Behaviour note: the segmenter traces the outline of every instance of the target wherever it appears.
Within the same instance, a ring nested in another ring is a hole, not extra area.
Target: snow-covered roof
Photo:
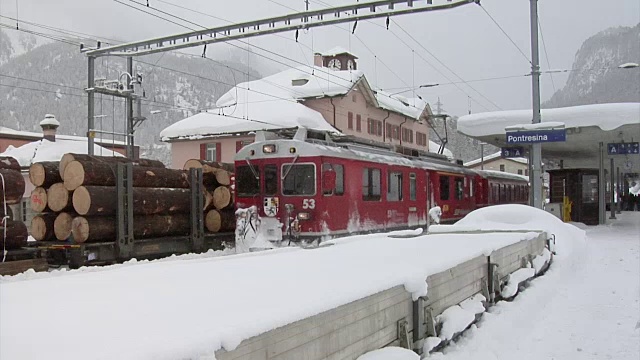
[[[354,54],[340,46],[336,46],[326,51],[315,53],[324,56],[334,56],[344,54],[348,54],[354,57],[355,58],[357,58]]]
[[[419,98],[409,98],[399,95],[394,95],[378,90],[375,93],[376,98],[380,107],[384,109],[396,112],[407,116],[413,119],[419,119],[425,109],[428,105],[425,101]]]
[[[475,159],[464,163],[464,166],[469,167],[471,167],[477,165],[481,163],[483,158],[485,163],[496,159],[501,158],[501,152],[497,152],[489,155],[486,155],[482,158]],[[505,158],[505,159],[513,161],[524,164],[528,164],[528,160],[526,158],[522,157],[518,157],[516,158]]]
[[[629,124],[640,124],[640,103],[613,103],[611,104],[598,104],[541,110],[541,123],[558,122],[564,123],[566,128],[596,126],[603,130],[608,131]],[[532,123],[532,110],[515,110],[510,111],[489,112],[462,116],[458,120],[457,127],[458,131],[470,136],[485,136],[505,133],[505,127],[521,124]]]
[[[290,101],[273,101],[252,104],[249,111],[242,105],[220,108],[197,114],[173,124],[161,131],[160,136],[162,141],[181,139],[196,139],[213,136],[228,135],[253,131],[303,127],[318,130],[337,132],[335,128],[328,124],[321,114],[299,103]],[[244,118],[248,113],[249,119]]]
[[[86,139],[81,141],[58,139],[54,142],[44,139],[26,144],[16,148],[10,145],[0,156],[9,156],[14,158],[20,163],[21,167],[27,167],[34,163],[44,161],[59,161],[67,153],[88,154],[88,145]],[[106,156],[116,156],[121,157],[124,155],[94,144],[94,154]]]
[[[42,132],[33,132],[17,130],[11,128],[0,126],[0,134],[12,135],[26,137],[30,137],[35,139],[44,137],[43,136]],[[70,135],[66,135],[56,134],[56,139],[72,140],[77,141],[86,141],[86,137]],[[126,145],[126,143],[122,141],[107,139],[96,138],[93,140],[97,143],[108,143],[116,145]]]
[[[53,126],[60,126],[60,122],[56,119],[54,115],[50,114],[46,114],[44,119],[40,122],[40,126],[44,126],[48,125]]]
[[[318,130],[337,132],[319,113],[298,102],[307,99],[345,95],[359,83],[367,84],[363,72],[358,70],[346,71],[333,71],[323,67],[312,67],[302,66],[297,68],[292,68],[264,78],[239,84],[220,97],[216,103],[217,108],[210,110],[203,114],[198,114],[178,122],[162,130],[160,136],[163,141],[174,139],[196,139],[202,137],[281,128],[302,127]],[[387,93],[379,92],[374,96],[382,108],[403,114],[417,120],[427,105],[424,101],[395,96],[391,99]]]
[[[324,67],[312,66],[301,66],[296,68],[291,68],[267,77],[253,81],[241,83],[220,97],[215,105],[220,107],[249,102],[250,108],[256,101],[301,100],[319,97],[346,95],[363,76],[363,72],[358,70],[346,71],[334,71]]]

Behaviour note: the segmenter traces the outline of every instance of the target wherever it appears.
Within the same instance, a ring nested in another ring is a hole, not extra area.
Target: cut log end
[[[78,214],[83,215],[87,215],[91,207],[91,196],[87,188],[83,186],[79,186],[74,192],[72,197],[73,207]]]
[[[56,218],[54,224],[54,233],[56,238],[61,241],[66,241],[71,234],[72,222],[74,218],[73,214],[65,212],[61,212]]]
[[[47,191],[41,187],[37,187],[31,192],[30,199],[30,203],[31,209],[35,212],[43,212],[46,210],[48,203]]]
[[[70,210],[71,206],[71,196],[69,190],[67,190],[63,183],[54,183],[47,191],[47,199],[49,207],[53,212],[58,212],[66,210]]]
[[[72,161],[66,165],[64,175],[63,177],[64,181],[64,185],[67,190],[71,191],[76,189],[84,183],[85,173],[83,164],[77,161]]]
[[[85,217],[79,216],[72,221],[71,230],[73,237],[74,241],[78,243],[84,243],[89,239],[90,231],[89,221]]]
[[[55,214],[44,214],[42,215],[36,215],[31,221],[31,234],[35,240],[39,241],[43,241],[50,240],[54,238],[54,228]]]
[[[40,163],[35,163],[30,166],[29,171],[29,179],[34,186],[38,187],[43,185],[45,180],[45,171],[44,166]]]

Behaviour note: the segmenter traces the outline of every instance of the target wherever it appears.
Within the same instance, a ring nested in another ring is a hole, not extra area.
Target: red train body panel
[[[522,176],[470,170],[441,159],[411,158],[381,149],[347,147],[343,144],[307,140],[303,131],[291,139],[260,140],[261,136],[257,136],[256,142],[241,149],[236,156],[235,199],[237,208],[256,206],[268,239],[274,241],[285,240],[289,238],[328,238],[355,233],[427,226],[429,208],[440,206],[442,210],[441,222],[455,222],[477,207],[509,202],[526,202],[527,182]],[[497,186],[497,196],[491,191]]]

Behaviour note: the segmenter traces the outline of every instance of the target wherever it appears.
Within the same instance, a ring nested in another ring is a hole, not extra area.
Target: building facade
[[[335,48],[326,52],[315,54],[314,67],[290,69],[262,79],[238,85],[220,98],[217,103],[218,109],[209,110],[206,115],[198,114],[172,125],[161,132],[162,140],[171,143],[172,168],[181,168],[187,160],[194,158],[230,163],[239,149],[253,141],[255,131],[282,129],[302,126],[314,128],[309,118],[322,120],[322,125],[315,124],[316,130],[328,130],[355,137],[359,140],[385,144],[396,148],[400,152],[417,155],[430,150],[428,117],[432,115],[429,105],[420,98],[411,99],[373,90],[362,71],[358,70],[356,56],[341,48]],[[236,118],[236,127],[229,124],[229,118]],[[296,109],[292,102],[305,109]]]

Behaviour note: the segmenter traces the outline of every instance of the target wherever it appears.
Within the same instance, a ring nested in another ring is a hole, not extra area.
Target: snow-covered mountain
[[[29,42],[29,37],[8,36],[11,32],[0,32],[0,126],[29,131],[40,131],[38,124],[47,113],[54,114],[61,123],[59,130],[61,134],[82,135],[87,132],[87,100],[85,90],[87,83],[87,60],[78,47],[58,42]],[[263,76],[254,69],[260,66],[259,61],[251,59],[251,69],[247,72],[247,62],[228,60],[233,58],[233,54],[226,52],[222,61],[170,53],[156,54],[133,59],[135,71],[143,73],[143,82],[137,93],[144,91],[146,99],[141,112],[147,119],[136,131],[135,143],[142,146],[149,145],[149,154],[163,152],[151,148],[150,144],[160,144],[158,134],[162,129],[199,111],[214,107],[216,99],[238,83]],[[97,94],[95,103],[96,127],[108,131],[122,132],[125,124],[123,100]],[[126,64],[125,59],[110,57],[96,59],[95,78],[117,79],[125,70]]]
[[[571,73],[565,86],[554,94],[551,99],[542,105],[547,108],[590,104],[620,102],[640,102],[640,69],[618,69],[619,65],[627,63],[640,63],[640,23],[634,27],[620,27],[607,29],[591,37],[584,42],[576,54]]]

